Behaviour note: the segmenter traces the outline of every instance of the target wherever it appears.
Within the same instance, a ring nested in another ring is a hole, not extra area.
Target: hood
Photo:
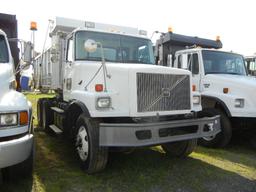
[[[234,95],[245,98],[249,95],[255,95],[256,85],[256,78],[248,76],[237,75],[223,74],[208,74],[210,75],[206,75],[203,79],[203,85],[209,84],[209,88],[202,87],[206,91],[213,91],[217,93],[221,93],[223,92],[223,88],[229,88],[229,94]]]
[[[4,63],[0,63],[0,96],[4,94],[5,92],[9,90],[9,83],[16,78],[14,78],[14,77],[12,65]]]
[[[220,82],[222,82],[223,85],[228,84],[232,84],[238,86],[245,86],[256,87],[256,78],[251,76],[234,75],[228,74],[209,74],[204,77],[207,79],[212,80]]]

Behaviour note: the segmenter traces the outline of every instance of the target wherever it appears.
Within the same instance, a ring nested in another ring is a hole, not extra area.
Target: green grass
[[[32,178],[19,180],[13,183],[6,183],[0,187],[0,191],[17,191],[62,192],[69,191],[73,192],[88,191],[105,191],[109,192],[116,191],[128,192],[129,191],[155,191],[159,192],[163,191],[192,192],[216,192],[220,191],[227,192],[243,191],[256,192],[256,150],[251,148],[246,142],[238,143],[234,143],[226,149],[217,150],[215,149],[208,149],[200,147],[186,159],[170,159],[165,156],[160,147],[148,148],[141,148],[130,154],[112,153],[110,157],[107,168],[101,173],[93,175],[87,175],[81,171],[73,149],[72,144],[60,137],[50,136],[41,131],[36,129],[35,135],[36,139],[36,157],[34,173]],[[34,114],[36,114],[36,102],[39,97],[48,97],[48,95],[36,95],[28,94],[27,96],[33,104],[34,110]]]

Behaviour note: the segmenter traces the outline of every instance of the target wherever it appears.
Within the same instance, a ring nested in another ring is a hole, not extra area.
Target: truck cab
[[[23,94],[16,91],[15,70],[12,56],[7,37],[4,31],[0,30],[0,85],[1,89],[0,94],[0,173],[7,173],[3,176],[8,175],[12,177],[16,177],[17,172],[19,174],[26,175],[31,174],[33,165],[33,151],[34,139],[33,135],[32,114],[32,108],[31,103],[27,100]]]
[[[172,58],[169,65],[175,68],[187,69],[192,72],[192,79],[194,90],[201,93],[203,111],[208,115],[217,114],[221,114],[221,126],[222,132],[214,137],[204,137],[201,141],[202,144],[209,147],[224,147],[230,142],[233,130],[238,130],[252,128],[256,117],[256,112],[255,108],[256,104],[254,97],[254,88],[256,88],[256,79],[252,77],[248,76],[244,58],[242,55],[235,53],[218,50],[222,47],[222,45],[219,39],[211,40],[181,35],[173,33],[166,33],[158,42],[159,48],[164,49],[162,58],[168,58],[168,56]]]

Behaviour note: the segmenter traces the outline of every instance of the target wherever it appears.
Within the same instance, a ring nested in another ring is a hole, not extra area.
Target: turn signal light
[[[229,92],[229,88],[223,88],[223,93],[226,94]]]
[[[192,85],[192,90],[193,92],[196,91],[196,85]]]
[[[95,91],[98,92],[102,92],[103,90],[103,85],[101,84],[96,84],[95,87]]]
[[[27,111],[22,111],[24,112],[20,112],[20,125],[27,125],[28,123],[28,115]]]

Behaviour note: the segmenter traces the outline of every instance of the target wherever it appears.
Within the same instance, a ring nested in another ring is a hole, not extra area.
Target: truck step
[[[53,124],[49,126],[51,130],[52,129],[53,130],[55,134],[59,135],[60,134],[64,132],[55,125]]]
[[[57,112],[58,113],[64,113],[64,110],[57,107],[51,107],[52,110]]]

